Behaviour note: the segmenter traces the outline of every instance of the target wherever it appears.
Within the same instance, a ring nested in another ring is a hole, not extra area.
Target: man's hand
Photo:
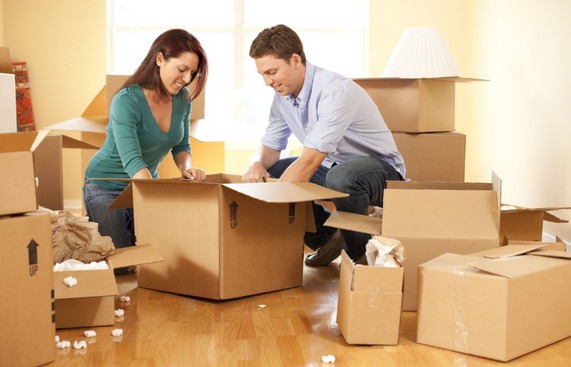
[[[252,163],[249,168],[247,172],[242,176],[242,181],[248,183],[265,182],[270,175],[267,170],[263,167],[262,163],[257,161]]]

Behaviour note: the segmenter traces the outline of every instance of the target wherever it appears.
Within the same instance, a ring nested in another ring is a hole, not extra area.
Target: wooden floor
[[[114,326],[94,328],[97,333],[95,338],[88,340],[88,348],[79,350],[69,349],[57,351],[56,361],[47,366],[134,366],[138,367],[197,366],[337,366],[386,366],[451,366],[458,367],[491,366],[529,367],[544,366],[571,366],[571,337],[565,340],[507,363],[499,362],[416,344],[416,312],[403,312],[399,346],[354,346],[346,344],[335,322],[339,264],[335,262],[328,267],[318,268],[305,267],[303,287],[227,301],[212,301],[138,288],[135,274],[117,276],[120,294],[130,296],[130,304],[122,303],[117,296],[116,307],[124,310],[125,314]],[[58,330],[57,335],[63,340],[84,340],[83,333],[85,329]],[[322,356],[331,354],[337,358],[334,364],[322,363]],[[114,328],[122,328],[125,334],[121,337],[110,336]]]

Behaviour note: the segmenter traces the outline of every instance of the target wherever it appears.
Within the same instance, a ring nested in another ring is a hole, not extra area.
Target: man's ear
[[[301,65],[302,64],[301,57],[299,54],[295,53],[293,53],[290,59],[290,63],[294,66],[296,67]]]

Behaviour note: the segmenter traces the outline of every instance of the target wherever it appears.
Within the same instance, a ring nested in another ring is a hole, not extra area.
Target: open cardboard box
[[[0,279],[0,291],[2,295],[2,311],[0,315],[0,321],[3,331],[0,336],[0,366],[16,366],[33,367],[47,364],[55,359],[55,330],[53,308],[53,262],[51,220],[48,214],[31,213],[24,215],[0,217],[0,228],[2,251],[0,258],[0,268],[2,272]]]
[[[60,329],[65,328],[88,327],[110,325],[115,324],[115,296],[119,294],[113,269],[162,261],[163,259],[151,245],[139,245],[137,246],[116,249],[107,259],[110,269],[102,270],[54,271],[55,309],[56,328]],[[64,284],[64,279],[70,276],[77,278],[77,285],[70,287]]]
[[[462,255],[447,253],[419,266],[419,302],[417,332],[417,342],[423,344],[502,361],[508,361],[571,336],[571,319],[568,314],[571,307],[571,294],[568,289],[571,282],[571,256],[568,252],[541,249],[545,244],[537,243],[529,245],[510,245],[476,254]]]
[[[466,135],[456,132],[430,133],[403,133],[395,132],[392,134],[399,151],[403,157],[406,165],[407,177],[414,181],[438,181],[463,182],[465,175],[465,165]]]
[[[15,76],[12,69],[12,62],[10,56],[9,49],[6,47],[0,47],[0,106],[3,106],[0,109],[0,133],[8,133],[17,131],[17,118],[16,95],[16,91]]]
[[[553,211],[567,209],[571,209],[571,207],[556,207],[534,208],[529,208],[504,204],[501,209],[500,230],[500,237],[506,236],[511,240],[543,241],[543,222],[546,221],[554,223],[568,223],[569,220],[561,219],[550,212]]]
[[[456,82],[482,81],[482,79],[451,77],[439,78],[359,78],[353,80],[358,84],[369,94],[379,109],[389,129],[394,132],[407,132],[411,133],[430,132],[446,132],[455,130],[455,92]]]
[[[229,299],[283,289],[301,286],[303,278],[303,239],[305,231],[315,226],[310,201],[343,197],[348,195],[307,182],[291,183],[285,182],[241,183],[241,176],[225,174],[207,175],[207,181],[200,183],[177,179],[133,180],[126,190],[117,198],[112,207],[133,207],[136,237],[139,242],[153,244],[165,260],[161,263],[139,266],[137,274],[139,287],[212,299]]]
[[[98,147],[73,138],[68,135],[47,135],[35,150],[34,159],[34,163],[35,171],[38,182],[38,188],[37,192],[38,198],[38,205],[53,210],[60,210],[64,209],[63,149],[98,149]]]
[[[36,176],[34,164],[34,152],[38,146],[47,134],[47,131],[31,132],[8,133],[0,134],[0,170],[5,173],[0,183],[0,215],[4,215],[19,214],[36,211],[38,207],[36,184]]]
[[[398,239],[406,249],[407,259],[403,265],[405,269],[403,311],[415,311],[417,306],[417,266],[446,252],[465,254],[500,246],[499,231],[499,217],[501,182],[499,178],[494,175],[491,183],[443,182],[388,181],[384,194],[383,219],[349,213],[333,212],[325,225]]]
[[[377,345],[397,345],[399,341],[399,335],[402,307],[404,269],[400,267],[396,268],[376,266],[355,265],[346,252],[342,251],[342,264],[340,272],[337,314],[337,323],[347,343],[352,344]]]

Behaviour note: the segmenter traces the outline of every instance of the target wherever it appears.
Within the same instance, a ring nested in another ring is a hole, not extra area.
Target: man
[[[269,120],[258,156],[241,179],[245,182],[262,182],[268,177],[278,178],[282,181],[309,181],[337,191],[348,193],[350,197],[332,200],[337,210],[367,215],[370,205],[382,206],[384,189],[388,180],[403,180],[406,176],[404,163],[391,134],[374,103],[365,91],[350,79],[318,67],[306,61],[302,43],[297,34],[286,25],[278,25],[264,30],[252,41],[249,55],[255,60],[257,71],[262,76],[266,85],[274,89],[275,93],[271,108]],[[371,235],[323,226],[330,213],[327,209],[313,202],[317,233],[306,233],[304,240],[306,245],[316,252],[308,255],[304,263],[309,266],[326,266],[339,255],[344,244],[348,255],[357,263],[365,263],[365,247]],[[288,139],[292,132],[304,146],[300,156],[280,159],[280,152],[286,148]]]

